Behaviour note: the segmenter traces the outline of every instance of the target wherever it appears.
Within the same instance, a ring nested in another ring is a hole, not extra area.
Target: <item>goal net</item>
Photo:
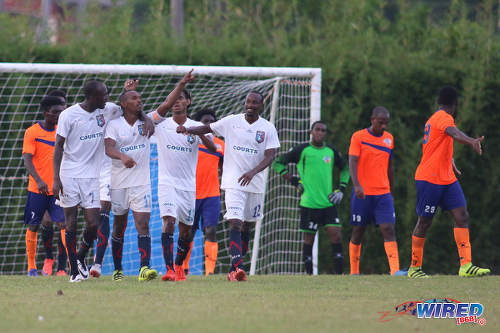
[[[244,112],[244,98],[252,89],[261,92],[265,98],[265,108],[261,116],[275,123],[281,144],[280,154],[294,146],[309,140],[308,130],[311,122],[320,118],[321,69],[312,68],[268,68],[244,67],[109,65],[30,64],[0,63],[0,129],[1,133],[0,182],[0,274],[26,274],[24,208],[27,192],[28,176],[21,157],[24,132],[29,126],[43,119],[39,104],[43,96],[55,89],[66,90],[68,106],[83,101],[83,84],[90,79],[98,79],[106,84],[110,92],[110,101],[116,101],[127,78],[135,78],[139,80],[138,92],[141,93],[145,112],[153,111],[164,99],[186,72],[193,68],[197,79],[188,86],[192,95],[191,114],[204,107],[211,107],[216,113],[218,118],[231,114]],[[299,219],[298,200],[295,189],[272,170],[267,169],[267,187],[263,220],[258,224],[245,261],[251,274],[294,274],[303,272],[302,249],[302,235],[299,231]],[[124,274],[137,275],[139,266],[137,236],[132,215],[130,215],[123,251]],[[161,247],[161,220],[158,206],[153,204],[150,226],[152,241],[152,266],[160,271],[165,271]],[[215,273],[227,272],[230,266],[228,247],[229,232],[227,224],[222,218],[225,209],[223,203],[216,235],[220,249]],[[190,265],[190,274],[202,274],[204,269],[203,236],[199,230],[194,242]],[[157,202],[157,150],[154,138],[151,142],[151,175],[153,195],[153,203]],[[111,273],[113,269],[111,251],[107,250],[102,273]],[[39,236],[37,254],[37,267],[42,268],[44,257],[43,245]],[[87,263],[91,263],[93,254],[91,250]],[[79,228],[84,225],[80,212]],[[55,236],[54,249],[58,249]]]

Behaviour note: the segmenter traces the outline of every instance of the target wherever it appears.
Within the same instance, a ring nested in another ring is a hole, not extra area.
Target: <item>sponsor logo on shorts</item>
[[[263,131],[258,131],[256,132],[256,136],[255,138],[258,143],[262,143],[264,141],[265,137],[265,132]]]

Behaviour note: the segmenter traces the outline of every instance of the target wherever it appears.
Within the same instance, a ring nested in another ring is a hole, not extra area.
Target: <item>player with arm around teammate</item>
[[[59,97],[47,96],[42,99],[40,105],[43,112],[44,120],[29,127],[26,131],[24,137],[22,154],[24,163],[29,174],[28,194],[25,208],[24,221],[27,226],[26,235],[26,250],[28,262],[28,276],[37,276],[36,260],[37,236],[40,225],[42,230],[42,239],[46,253],[42,275],[52,275],[52,268],[54,261],[52,252],[53,222],[57,223],[61,234],[59,238],[59,259],[57,275],[66,275],[65,268],[67,258],[63,240],[65,222],[63,209],[55,204],[55,198],[52,191],[53,173],[53,166],[52,162],[58,117],[65,107],[64,103]]]
[[[349,248],[351,275],[359,275],[359,267],[362,239],[367,226],[373,220],[379,228],[384,239],[384,246],[389,262],[390,274],[395,276],[406,275],[406,272],[399,269],[399,258],[395,232],[395,213],[392,194],[394,172],[392,158],[394,146],[394,140],[392,135],[386,131],[390,118],[389,111],[385,108],[380,106],[373,109],[371,117],[371,127],[355,132],[352,136],[349,151],[349,168],[353,184],[353,192],[351,200],[351,224],[353,228]]]
[[[223,217],[229,221],[230,231],[230,245],[231,267],[228,277],[228,281],[247,281],[246,273],[243,269],[243,258],[247,251],[242,245],[242,238],[249,234],[251,223],[263,218],[263,212],[265,184],[266,180],[262,171],[273,162],[277,150],[280,146],[276,129],[270,122],[259,116],[264,107],[264,97],[260,92],[252,91],[247,95],[245,103],[245,113],[230,115],[208,125],[187,128],[179,125],[177,132],[198,135],[213,132],[218,135],[224,137],[226,146],[223,168],[222,184],[221,188],[225,190],[226,215]]]
[[[349,180],[349,172],[347,164],[339,152],[334,148],[325,143],[327,127],[323,121],[317,121],[312,124],[310,132],[312,141],[297,146],[279,157],[273,164],[274,169],[287,180],[297,187],[301,198],[300,202],[301,214],[300,230],[304,233],[303,255],[306,274],[313,274],[312,249],[315,235],[319,226],[324,226],[328,233],[332,246],[335,274],[343,274],[342,257],[341,225],[336,207],[341,201]],[[337,190],[333,191],[333,174],[334,166],[340,170],[340,183]],[[286,166],[290,163],[296,163],[300,177],[290,175]]]
[[[481,142],[485,140],[483,136],[475,138],[470,137],[457,128],[454,120],[458,107],[458,93],[454,87],[446,86],[440,90],[438,100],[439,108],[426,122],[424,130],[424,139],[422,147],[422,157],[415,174],[417,193],[417,205],[416,210],[418,218],[412,237],[412,254],[411,265],[408,272],[408,278],[425,278],[429,276],[422,271],[423,250],[427,231],[431,225],[433,217],[439,206],[443,210],[449,211],[454,221],[454,235],[458,251],[460,263],[459,276],[466,277],[484,276],[490,274],[490,269],[481,268],[472,264],[471,255],[471,247],[469,237],[469,216],[463,191],[453,171],[454,167],[453,156],[453,146],[454,140],[469,146],[478,154],[482,154]]]

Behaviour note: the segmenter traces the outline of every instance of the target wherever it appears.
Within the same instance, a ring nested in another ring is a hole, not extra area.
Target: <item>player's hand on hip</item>
[[[194,69],[191,69],[182,79],[180,82],[181,84],[185,85],[189,83],[194,81],[195,79],[195,77],[192,73]]]
[[[177,133],[187,134],[187,130],[185,126],[181,125],[179,125],[176,130]]]
[[[49,189],[47,184],[41,179],[35,183],[37,183],[37,186],[40,194],[49,195]]]
[[[328,195],[328,200],[335,205],[338,205],[342,200],[344,195],[342,191],[338,189]]]
[[[245,173],[238,179],[238,183],[242,186],[247,186],[251,181],[255,175],[255,174],[253,171],[249,171]]]
[[[472,148],[480,155],[482,155],[482,150],[481,143],[484,139],[484,136],[480,136],[482,137],[476,138],[474,139],[472,144]]]
[[[54,197],[58,199],[60,198],[60,194],[63,194],[63,186],[60,179],[54,179],[53,188],[53,193]]]
[[[131,168],[135,166],[136,164],[136,162],[130,157],[124,154],[122,154],[121,158],[120,158],[122,162],[126,168]]]
[[[357,198],[361,199],[365,199],[364,188],[363,190],[362,186],[358,185],[356,186],[355,184],[354,188],[355,194]]]
[[[124,89],[127,91],[136,90],[136,89],[138,85],[138,80],[136,79],[127,79],[124,85]]]

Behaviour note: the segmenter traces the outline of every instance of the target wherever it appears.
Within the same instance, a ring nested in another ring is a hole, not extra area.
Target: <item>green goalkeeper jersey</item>
[[[297,169],[300,176],[300,181],[305,188],[300,201],[300,206],[308,208],[319,209],[334,206],[328,199],[328,195],[332,193],[333,189],[332,183],[334,166],[340,170],[340,190],[345,190],[349,180],[349,171],[346,162],[338,151],[334,148],[328,145],[317,147],[309,143],[305,143],[292,148],[291,150],[277,158],[273,164],[273,168],[281,175],[288,173],[287,165],[290,163],[296,163]]]

